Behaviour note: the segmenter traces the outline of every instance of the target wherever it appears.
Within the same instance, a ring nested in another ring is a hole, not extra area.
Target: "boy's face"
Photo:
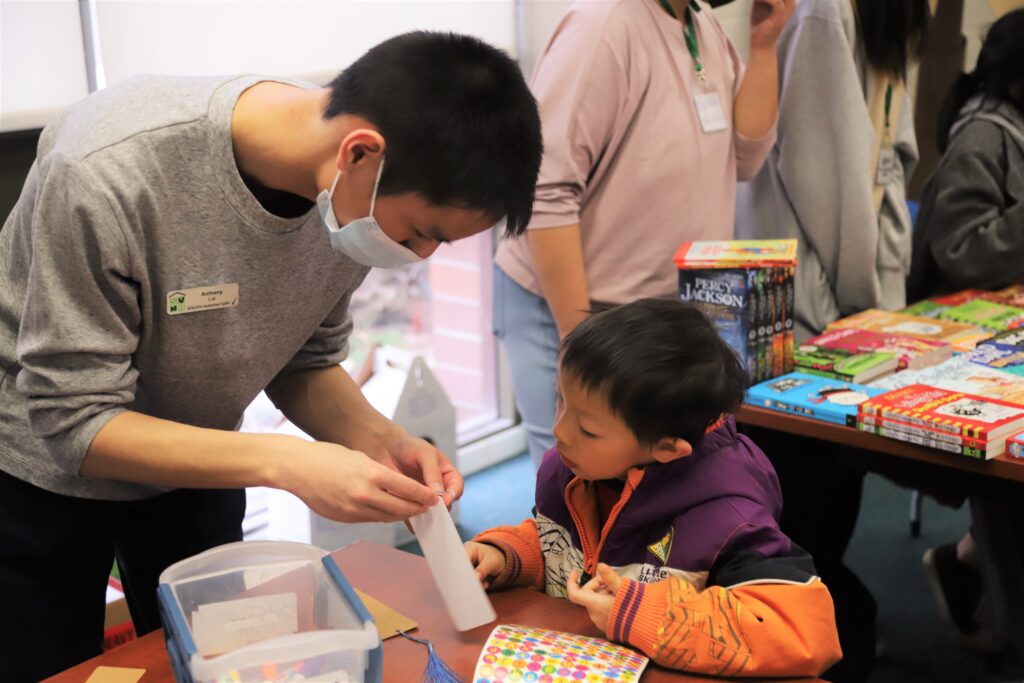
[[[602,480],[623,477],[631,468],[656,462],[652,448],[641,445],[625,422],[610,409],[603,392],[587,392],[574,377],[559,371],[558,382],[559,398],[554,432],[557,450],[564,464],[580,477],[587,480]]]

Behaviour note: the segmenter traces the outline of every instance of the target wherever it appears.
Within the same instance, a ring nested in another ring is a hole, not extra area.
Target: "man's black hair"
[[[666,437],[681,438],[694,445],[701,441],[707,428],[723,414],[734,412],[742,402],[746,376],[742,363],[702,312],[685,302],[647,298],[592,315],[564,338],[560,353],[560,372],[566,373],[588,391],[602,393],[612,411],[622,418],[640,443],[649,446]]]
[[[377,45],[339,74],[330,84],[331,94],[324,116],[329,118],[344,114],[359,115],[378,127],[387,144],[386,159],[380,186],[381,194],[417,193],[435,206],[458,206],[484,212],[496,221],[505,216],[507,236],[522,234],[530,219],[542,148],[541,128],[537,105],[524,80],[518,65],[505,53],[473,37],[455,34],[419,31],[400,35]]]

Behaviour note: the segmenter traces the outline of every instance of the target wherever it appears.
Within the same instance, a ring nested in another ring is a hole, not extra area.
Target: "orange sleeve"
[[[531,518],[515,526],[496,527],[478,534],[473,540],[477,542],[493,545],[503,551],[506,557],[505,569],[491,582],[492,588],[498,588],[518,586],[531,586],[539,590],[544,588],[544,560],[535,521]]]
[[[662,666],[703,674],[736,677],[785,677],[818,676],[841,658],[831,596],[823,583],[815,577],[806,583],[752,583],[730,588],[712,586],[702,591],[683,579],[672,577],[653,584],[624,580],[617,593],[606,629],[608,639],[637,647]]]

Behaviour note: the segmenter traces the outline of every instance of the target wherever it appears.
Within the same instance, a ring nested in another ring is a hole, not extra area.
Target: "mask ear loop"
[[[386,156],[382,155],[381,162],[379,166],[375,182],[371,199],[371,205],[369,214],[370,218],[374,215],[375,203],[377,197],[379,185],[381,180],[385,160]]]

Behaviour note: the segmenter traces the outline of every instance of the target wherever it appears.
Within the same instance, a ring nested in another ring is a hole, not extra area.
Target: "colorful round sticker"
[[[627,648],[599,639],[562,632],[515,625],[499,625],[491,633],[484,647],[472,679],[472,683],[637,683],[649,660]]]

